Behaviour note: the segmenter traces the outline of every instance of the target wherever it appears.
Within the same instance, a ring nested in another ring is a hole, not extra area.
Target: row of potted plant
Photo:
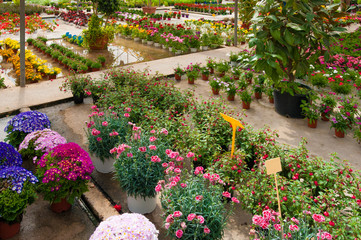
[[[70,69],[70,70],[82,72],[84,73],[90,71],[98,71],[105,63],[105,58],[100,56],[96,62],[86,58],[80,55],[65,47],[55,43],[53,43],[49,46],[45,43],[48,39],[34,39],[28,38],[27,42],[43,52],[57,61]]]
[[[207,12],[207,13],[223,15],[230,14],[234,11],[234,7],[220,6],[217,4],[218,5],[200,4],[180,3],[177,3],[174,5],[176,9],[186,10],[188,9],[192,11],[201,12]]]
[[[77,45],[79,46],[83,46],[83,37],[81,36],[73,35],[68,32],[65,33],[67,34],[62,35],[62,39],[64,39],[64,40]]]
[[[71,23],[73,23],[80,26],[86,26],[88,23],[90,16],[90,14],[82,11],[75,11],[69,10],[71,11],[64,12],[64,11],[59,14],[60,19],[61,19],[64,21]]]

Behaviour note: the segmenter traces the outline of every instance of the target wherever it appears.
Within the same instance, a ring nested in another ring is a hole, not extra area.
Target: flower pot
[[[181,55],[182,53],[182,51],[181,50],[177,50],[175,53],[175,55]]]
[[[308,127],[311,128],[316,128],[317,126],[317,119],[315,120],[306,119],[308,120]]]
[[[156,197],[150,198],[144,198],[137,196],[139,197],[135,198],[131,196],[127,196],[127,204],[130,211],[134,213],[144,214],[153,212],[156,207]]]
[[[239,80],[239,76],[233,76],[234,80]]]
[[[172,51],[172,47],[169,47],[168,49],[171,53]]]
[[[139,42],[140,40],[140,38],[139,37],[135,37],[133,40],[136,42]]]
[[[114,158],[110,158],[106,159],[103,161],[98,157],[93,154],[91,154],[91,158],[95,168],[98,172],[103,173],[109,173],[113,171],[114,171],[114,164],[115,160]]]
[[[245,80],[249,83],[247,84],[252,84],[252,78],[248,78]]]
[[[207,51],[208,50],[208,46],[201,46],[202,51]]]
[[[108,43],[109,41],[108,36],[103,36],[97,39],[96,40],[96,41],[89,43],[89,48],[92,50],[103,50],[107,49]]]
[[[288,117],[293,118],[302,118],[306,117],[302,113],[302,108],[299,106],[302,104],[302,100],[307,101],[307,96],[309,95],[300,94],[296,94],[292,96],[292,95],[287,92],[280,93],[282,92],[276,89],[274,91],[274,97],[275,109],[278,114]],[[303,85],[304,86],[307,88],[307,86]]]
[[[271,96],[273,97],[269,96],[269,103],[274,104],[274,100],[273,96]]]
[[[188,84],[194,84],[195,81],[194,78],[188,78]]]
[[[245,109],[250,109],[250,105],[251,103],[250,102],[246,103],[247,102],[242,101],[242,108]]]
[[[147,41],[147,45],[151,46],[151,44],[152,46],[154,42],[152,41]]]
[[[62,198],[60,202],[56,203],[52,203],[50,207],[53,212],[58,213],[65,212],[70,210],[72,205],[66,200],[68,199]]]
[[[180,81],[181,79],[181,75],[175,74],[175,80]]]
[[[237,62],[235,61],[230,61],[230,65],[233,67],[237,66]]]
[[[197,48],[190,48],[191,53],[196,53],[197,52]]]
[[[142,7],[143,12],[146,13],[150,14],[154,14],[156,10],[156,7]]]
[[[73,95],[73,100],[75,104],[82,104],[84,101],[84,95],[79,96]]]
[[[214,68],[209,68],[210,74],[214,74]]]
[[[258,99],[262,99],[262,91],[260,94],[259,92],[255,92],[255,98]]]
[[[218,76],[221,77],[225,76],[225,72],[220,72],[219,71]]]
[[[218,89],[212,88],[212,91],[214,95],[219,95],[219,93],[220,89]]]
[[[227,100],[230,101],[234,101],[235,99],[235,95],[227,95]]]
[[[161,46],[160,43],[154,43],[154,46],[158,48]]]
[[[335,133],[336,137],[340,138],[344,138],[345,136],[345,132],[343,131],[339,131],[336,129],[335,128]]]
[[[323,113],[321,115],[321,119],[324,121],[329,121],[329,114]]]
[[[209,77],[209,75],[202,74],[202,77],[201,75],[202,80],[207,81],[208,81]]]
[[[162,45],[162,49],[166,49],[168,47],[166,45]]]
[[[11,224],[7,223],[4,221],[0,220],[0,239],[4,239],[3,240],[12,238],[14,236],[19,233],[20,229],[20,222],[16,222]]]
[[[49,80],[56,79],[57,74],[56,76],[56,74],[51,74],[53,75],[48,75],[48,78]]]
[[[142,39],[142,42],[141,40],[142,44],[146,44],[147,42],[147,40],[146,39]]]

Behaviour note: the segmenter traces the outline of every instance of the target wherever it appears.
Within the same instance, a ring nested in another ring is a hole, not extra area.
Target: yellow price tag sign
[[[240,121],[233,118],[229,116],[222,113],[219,114],[228,122],[232,125],[233,133],[232,138],[232,142],[231,157],[233,157],[235,142],[235,134],[238,126],[239,127],[243,129],[244,127]]]

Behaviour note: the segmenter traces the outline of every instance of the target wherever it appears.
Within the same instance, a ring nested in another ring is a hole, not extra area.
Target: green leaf
[[[270,34],[271,32],[272,37],[279,41],[281,38],[281,33],[279,29],[274,29],[276,30],[270,29]]]
[[[303,31],[304,30],[303,27],[300,26],[300,25],[293,23],[287,23],[287,25],[286,26],[291,28],[297,31]]]
[[[290,32],[286,29],[285,33],[284,34],[285,40],[287,43],[288,44],[292,46],[294,45],[294,40],[295,40],[291,32]]]

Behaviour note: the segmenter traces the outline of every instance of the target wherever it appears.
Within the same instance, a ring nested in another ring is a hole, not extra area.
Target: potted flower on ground
[[[222,81],[221,83],[220,79],[216,78],[213,78],[209,83],[212,89],[212,91],[214,95],[219,95],[219,92],[222,87]]]
[[[216,66],[216,67],[219,77],[223,77],[225,74],[230,68],[229,64],[226,62],[223,61],[219,63]]]
[[[256,99],[262,99],[263,86],[257,82],[252,86],[255,96]]]
[[[210,74],[214,74],[214,69],[215,69],[217,65],[214,59],[210,58],[208,58],[207,63],[208,64],[206,64],[209,69],[210,73]]]
[[[120,184],[120,186],[127,194],[127,201],[128,207],[131,212],[139,213],[143,214],[152,212],[156,206],[156,192],[155,188],[160,180],[164,179],[164,166],[168,166],[166,150],[170,147],[166,145],[166,142],[161,140],[163,134],[168,134],[168,131],[162,131],[156,135],[155,130],[152,134],[142,133],[140,127],[133,126],[133,130],[132,134],[126,143],[123,143],[111,150],[111,153],[116,154],[115,169],[115,175]]]
[[[121,239],[125,237],[133,239],[148,239],[157,240],[158,234],[159,231],[155,228],[154,224],[148,220],[145,216],[135,213],[125,213],[121,215],[116,215],[112,216],[101,222],[94,232],[90,238],[90,240],[94,240],[105,239],[111,236],[117,239]]]
[[[237,90],[236,84],[233,82],[223,82],[223,86],[222,87],[225,91],[227,93],[227,97],[228,101],[234,101],[235,99],[235,97]]]
[[[198,48],[199,50],[200,45],[200,41],[198,36],[196,35],[190,35],[187,39],[186,37],[188,45],[192,53],[197,52]]]
[[[119,117],[117,113],[103,112],[99,112],[95,105],[93,106],[94,112],[89,115],[89,122],[85,122],[87,126],[86,133],[88,141],[88,147],[94,165],[97,171],[103,173],[108,173],[114,170],[114,165],[115,159],[109,150],[113,149],[119,141],[123,142],[125,141],[125,137],[129,131],[128,120],[131,110],[130,108],[126,108],[124,112]]]
[[[78,75],[73,74],[73,75],[68,78],[65,79],[60,87],[59,86],[60,91],[64,91],[65,92],[70,91],[73,95],[73,100],[75,104],[79,104],[83,103],[85,95],[85,89],[89,82],[90,82],[91,78],[90,76]]]
[[[230,56],[229,57],[231,66],[234,67],[238,66],[237,65],[238,55],[237,53],[230,52]]]
[[[320,105],[319,110],[321,114],[321,119],[324,121],[329,121],[330,115],[333,111],[334,107],[336,107],[336,100],[330,95],[321,95],[321,101]]]
[[[246,82],[248,82],[248,84],[252,84],[253,74],[253,72],[251,71],[248,71],[244,72],[243,76]]]
[[[35,189],[35,185],[39,180],[29,171],[19,166],[0,166],[0,235],[0,239],[7,239],[11,238],[17,234],[20,230],[20,223],[22,219],[24,212],[28,205],[32,204],[35,200],[37,196]]]
[[[242,72],[240,68],[238,67],[233,67],[231,71],[232,71],[233,78],[236,80],[239,80],[240,76]]]
[[[37,161],[36,174],[40,182],[38,188],[39,192],[43,195],[44,199],[50,202],[52,211],[59,213],[70,209],[76,198],[81,196],[84,192],[88,191],[88,183],[91,177],[90,176],[94,169],[94,167],[88,153],[75,143],[67,143],[65,144],[60,144],[47,153],[42,156],[40,160]]]
[[[16,149],[11,145],[4,142],[0,142],[0,168],[6,167],[19,166],[19,167],[22,165],[23,161],[20,153],[16,151]]]
[[[175,76],[175,80],[180,81],[182,76],[185,72],[178,64],[177,68],[174,69]]]
[[[272,103],[273,105],[274,101],[273,92],[274,92],[273,88],[269,86],[267,86],[264,92],[266,92],[264,93],[268,96],[269,102],[270,103]]]
[[[250,105],[252,100],[251,95],[248,91],[249,90],[245,89],[241,91],[240,90],[239,95],[240,96],[242,103],[242,108],[245,109],[250,109]]]
[[[329,128],[334,128],[336,137],[343,138],[344,138],[345,134],[349,128],[349,122],[347,117],[345,113],[343,113],[340,111],[334,111],[331,115],[331,127]]]
[[[316,128],[317,126],[317,121],[320,117],[320,113],[317,106],[314,103],[314,101],[310,102],[303,100],[301,105],[302,111],[304,115],[308,122],[308,127],[312,128]],[[312,99],[315,100],[317,99]]]
[[[5,133],[6,131],[7,135],[4,140],[8,142],[16,148],[18,148],[20,144],[29,133],[47,128],[50,128],[51,124],[49,119],[46,114],[36,111],[28,111],[19,114],[12,118],[7,124],[5,128]]]
[[[208,68],[206,67],[202,67],[201,70],[201,74],[202,80],[207,81],[208,81],[209,75],[210,73]]]
[[[186,74],[188,78],[188,84],[194,84],[194,81],[198,78],[199,74],[199,69],[193,65],[189,65],[186,70]]]

